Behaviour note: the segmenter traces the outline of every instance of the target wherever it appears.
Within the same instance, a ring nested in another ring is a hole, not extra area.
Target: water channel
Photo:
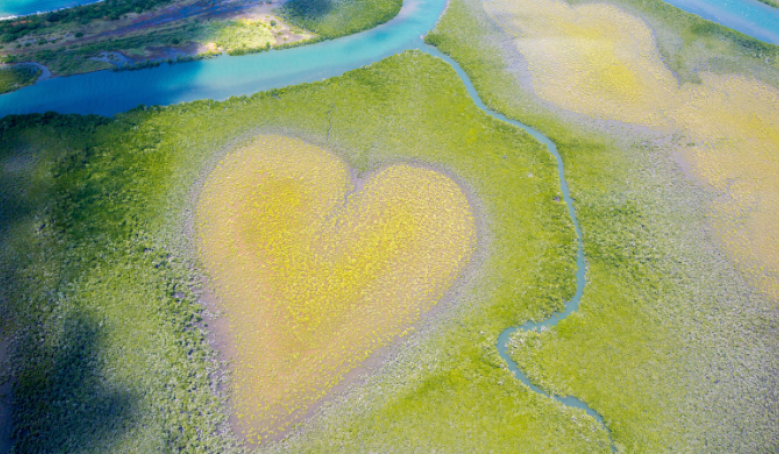
[[[44,80],[30,87],[0,96],[0,115],[53,111],[71,113],[113,115],[141,104],[166,105],[206,98],[219,99],[330,78],[409,49],[420,49],[449,63],[459,75],[476,105],[491,116],[523,129],[544,145],[556,159],[561,190],[575,229],[578,244],[575,295],[566,304],[563,312],[555,313],[544,321],[507,328],[498,337],[496,347],[512,373],[532,391],[553,399],[566,406],[582,409],[600,423],[611,437],[611,433],[600,415],[576,397],[551,395],[534,385],[507,354],[507,343],[511,335],[518,330],[536,330],[546,327],[552,327],[577,309],[586,283],[586,270],[581,231],[565,177],[563,162],[554,143],[541,133],[523,124],[491,111],[483,104],[468,77],[455,61],[422,41],[422,36],[434,27],[445,6],[445,0],[406,0],[398,16],[388,23],[368,31],[340,39],[297,48],[239,57],[221,57],[216,59],[176,65],[163,65],[154,69],[113,73],[106,71],[77,76]],[[701,9],[704,18],[713,8],[728,17],[721,23],[746,23],[740,30],[767,41],[779,43],[779,9],[766,13],[755,5],[765,6],[752,0],[671,0],[682,8]],[[612,440],[611,451],[616,452]]]
[[[564,164],[555,144],[547,137],[538,131],[522,123],[508,118],[501,114],[492,111],[484,105],[469,78],[458,64],[452,59],[431,46],[425,46],[422,50],[434,56],[444,59],[453,67],[464,83],[469,94],[478,107],[493,117],[521,128],[547,147],[547,149],[556,159],[558,175],[563,199],[567,206],[575,229],[577,245],[576,290],[574,296],[566,303],[563,311],[555,313],[548,318],[540,322],[527,322],[519,326],[506,328],[499,336],[496,345],[499,354],[515,377],[535,392],[550,397],[566,406],[582,409],[600,423],[608,433],[612,452],[616,452],[610,432],[601,415],[575,397],[550,395],[549,393],[534,385],[520,369],[507,352],[507,344],[512,334],[521,330],[538,330],[552,327],[578,309],[586,282],[586,268],[583,250],[582,236],[574,206],[565,177]]]

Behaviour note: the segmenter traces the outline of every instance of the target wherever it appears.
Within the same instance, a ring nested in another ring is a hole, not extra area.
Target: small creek
[[[522,123],[508,118],[501,114],[492,111],[483,103],[466,73],[462,69],[454,60],[439,51],[434,47],[426,45],[421,49],[430,54],[447,61],[455,70],[465,85],[468,92],[476,105],[490,116],[513,125],[522,129],[544,145],[556,160],[561,191],[575,229],[577,244],[576,291],[573,297],[566,303],[563,311],[552,314],[549,318],[539,322],[527,322],[519,326],[506,328],[498,337],[496,345],[499,354],[515,377],[533,391],[553,399],[566,406],[581,409],[598,421],[608,433],[612,453],[616,452],[610,431],[606,425],[603,417],[579,399],[571,396],[562,396],[552,395],[533,384],[524,372],[519,369],[507,351],[507,345],[511,335],[518,331],[535,330],[552,327],[578,309],[586,282],[586,267],[583,250],[582,236],[575,209],[565,177],[564,164],[555,144],[547,137],[538,131]]]

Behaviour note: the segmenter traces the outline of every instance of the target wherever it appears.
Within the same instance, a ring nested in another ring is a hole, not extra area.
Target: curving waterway
[[[410,49],[418,49],[448,62],[458,74],[475,104],[492,117],[521,128],[547,147],[556,160],[561,190],[575,229],[577,244],[576,292],[563,310],[540,322],[530,322],[504,330],[498,337],[496,347],[511,372],[531,390],[555,400],[566,406],[581,409],[598,421],[608,433],[612,452],[616,452],[610,432],[601,415],[575,397],[552,395],[533,384],[507,353],[507,342],[514,332],[552,327],[578,309],[586,282],[586,270],[581,231],[565,177],[563,161],[554,143],[544,135],[528,126],[491,111],[484,105],[469,78],[455,61],[423,42],[422,36],[434,27],[444,8],[446,0],[407,0],[396,18],[385,24],[368,31],[340,39],[297,48],[239,57],[225,57],[184,64],[162,66],[148,70],[113,73],[106,71],[77,76],[44,80],[30,87],[0,96],[0,115],[53,111],[71,113],[112,115],[143,104],[150,105],[167,105],[201,99],[220,99],[329,78],[383,59],[391,55]],[[779,10],[766,11],[754,0],[669,0],[672,4],[768,42],[779,43]]]
[[[563,311],[554,313],[548,318],[540,322],[527,322],[523,325],[507,328],[499,335],[496,346],[499,354],[515,377],[535,392],[551,398],[566,406],[582,409],[600,423],[608,433],[612,453],[616,452],[610,431],[606,425],[603,417],[579,399],[571,396],[559,396],[551,394],[534,385],[520,369],[507,352],[507,344],[512,334],[518,331],[537,330],[546,327],[552,327],[578,309],[586,282],[586,268],[583,250],[582,236],[574,206],[565,177],[564,164],[555,144],[547,137],[540,132],[522,123],[490,110],[481,100],[468,76],[454,60],[439,51],[434,47],[426,45],[421,50],[446,61],[453,67],[462,80],[469,94],[477,106],[492,117],[504,121],[524,130],[537,140],[547,147],[548,151],[555,157],[560,184],[562,194],[574,226],[577,242],[576,290],[574,296],[566,303]]]
[[[112,115],[140,105],[167,105],[201,99],[225,99],[231,96],[252,94],[260,91],[329,78],[383,59],[404,50],[424,48],[422,36],[434,27],[445,5],[445,0],[406,0],[398,16],[387,23],[368,31],[335,40],[296,48],[239,57],[225,57],[177,65],[164,64],[156,68],[139,71],[112,72],[104,71],[64,78],[60,77],[41,81],[32,86],[0,96],[0,115],[53,111],[69,113]],[[759,3],[755,0],[669,0],[673,4],[761,39],[779,44],[779,10]]]

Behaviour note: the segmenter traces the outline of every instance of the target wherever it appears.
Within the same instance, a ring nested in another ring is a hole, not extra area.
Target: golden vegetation
[[[688,139],[681,149],[682,156],[691,161],[694,173],[722,193],[722,197],[713,207],[716,224],[729,251],[769,294],[779,298],[779,249],[776,245],[779,229],[779,163],[776,153],[779,147],[779,90],[762,82],[742,76],[700,73],[701,84],[686,83],[680,86],[674,75],[665,65],[655,45],[652,31],[642,20],[611,5],[593,4],[574,6],[552,0],[541,0],[532,2],[496,2],[486,5],[494,16],[510,14],[511,20],[501,22],[516,38],[515,45],[527,60],[535,92],[541,97],[565,109],[599,118],[647,126],[668,133],[680,133]]]
[[[533,80],[533,87],[539,96],[571,110],[589,115],[624,121],[643,121],[662,106],[662,92],[674,88],[676,84],[672,74],[664,66],[654,46],[650,29],[640,20],[625,13],[612,5],[594,4],[572,7],[565,3],[552,0],[543,0],[538,2],[499,2],[491,5],[502,12],[509,12],[516,20],[510,24],[515,25],[516,47],[526,57]]]
[[[409,165],[393,165],[376,172],[356,190],[347,164],[327,151],[296,139],[277,136],[262,136],[227,156],[207,178],[197,209],[199,244],[203,261],[212,276],[228,319],[235,356],[233,406],[250,441],[257,442],[290,424],[378,348],[407,333],[412,324],[437,302],[463,269],[475,248],[476,230],[469,202],[457,184],[438,172]]]
[[[688,131],[693,141],[683,149],[684,156],[694,164],[696,173],[722,193],[714,205],[715,223],[735,260],[740,263],[769,295],[779,299],[779,223],[779,163],[779,92],[774,88],[742,77],[703,75],[703,85],[685,86],[685,96],[688,101],[680,104],[674,116],[678,125]]]

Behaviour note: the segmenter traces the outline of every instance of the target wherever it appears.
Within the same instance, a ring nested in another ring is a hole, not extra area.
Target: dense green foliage
[[[174,0],[106,0],[101,2],[51,12],[44,14],[31,15],[11,20],[0,21],[0,42],[11,42],[24,35],[50,27],[56,24],[63,24],[77,22],[84,24],[100,19],[118,20],[120,16],[133,12],[140,13],[171,2]]]
[[[292,0],[284,4],[280,11],[280,15],[290,22],[298,26],[314,32],[324,38],[330,39],[355,33],[372,28],[390,20],[398,14],[402,5],[402,0]]]
[[[510,348],[513,356],[532,381],[556,394],[576,396],[605,417],[619,452],[771,452],[779,441],[775,423],[779,416],[775,403],[777,361],[776,354],[779,325],[773,306],[749,287],[710,238],[704,211],[711,196],[682,176],[664,147],[658,147],[639,133],[624,129],[592,131],[540,105],[513,71],[522,62],[505,34],[483,10],[480,1],[453,0],[429,41],[457,60],[468,73],[481,97],[491,108],[538,128],[554,141],[562,154],[583,234],[588,283],[578,312],[551,329],[541,333],[517,333]],[[776,49],[720,27],[707,24],[657,1],[635,2],[627,0],[618,4],[658,12],[650,21],[671,18],[656,35],[667,62],[682,77],[693,79],[695,63],[723,72],[733,68],[769,80],[775,80],[775,70],[763,62],[765,52],[776,53]]]
[[[94,117],[44,115],[3,118],[0,146],[0,228],[3,240],[0,249],[1,310],[6,332],[15,332],[16,343],[9,371],[14,381],[14,452],[229,452],[231,440],[217,432],[224,419],[220,400],[212,391],[214,366],[203,346],[203,334],[198,328],[200,306],[193,304],[190,272],[183,262],[148,237],[145,208],[136,203],[155,194],[159,186],[135,186],[139,176],[156,180],[170,171],[154,154],[157,136],[136,134],[131,141],[117,145],[112,140],[143,123],[143,115],[129,115],[123,122]]]
[[[34,83],[41,74],[41,70],[33,66],[13,66],[11,67],[0,67],[0,94],[15,90],[24,86]]]
[[[45,66],[55,74],[66,76],[78,73],[109,69],[114,66],[109,63],[89,58],[111,47],[101,43],[72,50],[58,50],[60,51],[46,50],[38,51],[27,58],[23,56],[9,55],[5,60],[9,62],[28,61],[32,61]]]
[[[195,184],[215,158],[260,130],[295,134],[333,150],[363,172],[390,162],[422,162],[448,171],[470,191],[481,218],[478,258],[456,292],[460,297],[397,346],[390,362],[366,384],[352,389],[344,400],[327,406],[303,434],[267,449],[300,452],[407,452],[426,447],[465,452],[514,451],[518,444],[534,452],[608,452],[607,433],[581,411],[564,408],[523,388],[502,365],[493,345],[500,330],[527,319],[545,317],[572,294],[575,244],[567,209],[560,201],[555,162],[545,149],[521,131],[487,116],[475,107],[455,73],[443,62],[414,51],[328,81],[219,102],[201,101],[165,108],[137,109],[112,119],[49,115],[6,118],[0,127],[0,187],[2,317],[17,333],[11,371],[15,377],[17,452],[43,452],[79,446],[79,452],[230,452],[231,440],[219,430],[224,417],[214,388],[220,381],[199,327],[200,308],[195,302],[197,269],[186,233]]]

